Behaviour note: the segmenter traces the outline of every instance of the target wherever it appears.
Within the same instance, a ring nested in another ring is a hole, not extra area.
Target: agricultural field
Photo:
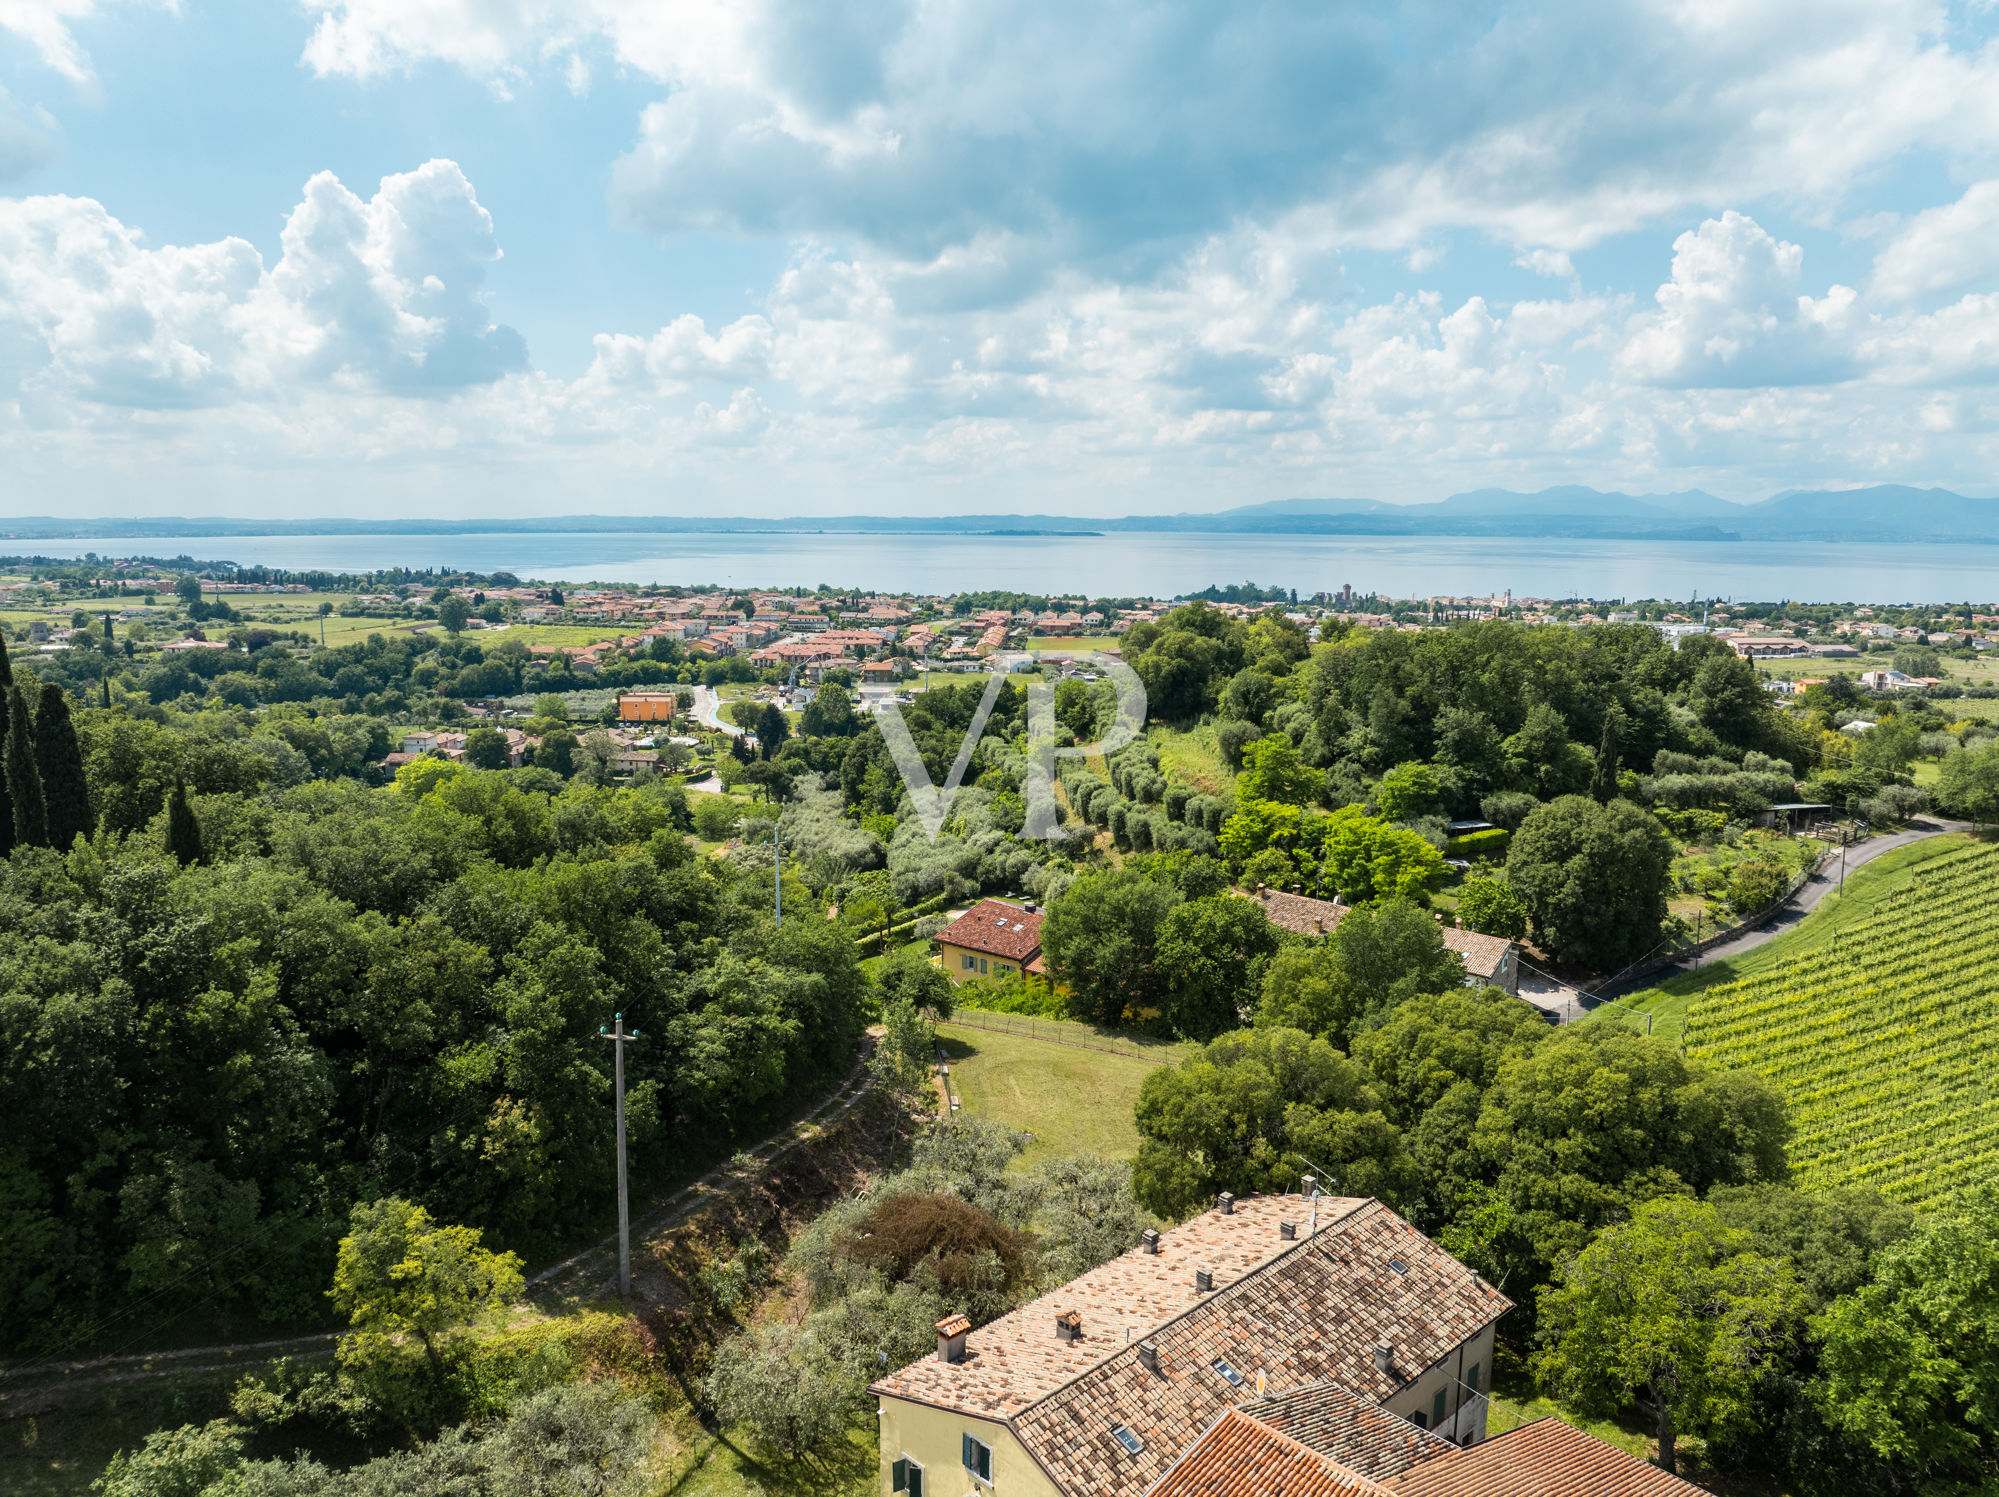
[[[1846,907],[1801,927],[1783,957],[1751,976],[1706,988],[1688,1006],[1685,1037],[1688,1054],[1731,1067],[1753,1069],[1778,1084],[1790,1101],[1795,1132],[1790,1155],[1801,1184],[1813,1188],[1867,1184],[1913,1204],[1930,1203],[1999,1178],[1999,1090],[1992,1085],[1989,1037],[1999,1018],[1999,910],[1991,897],[1999,882],[1999,842],[1957,843],[1915,864],[1865,908]]]
[[[1036,1135],[1023,1160],[1031,1164],[1045,1157],[1087,1153],[1130,1159],[1139,1147],[1133,1115],[1140,1085],[1163,1062],[1178,1062],[1192,1047],[1109,1037],[1087,1026],[994,1013],[966,1012],[963,1022],[938,1025],[938,1037],[950,1059],[952,1086],[961,1098],[961,1110],[996,1119]],[[1033,1029],[1034,1034],[1000,1032],[985,1025]],[[1130,1054],[1081,1047],[1087,1045],[1111,1045]],[[1072,1041],[1059,1044],[1044,1034]]]

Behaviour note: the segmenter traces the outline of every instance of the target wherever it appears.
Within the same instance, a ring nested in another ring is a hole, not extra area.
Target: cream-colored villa
[[[1335,1197],[1270,1196],[1236,1200],[1224,1195],[1215,1209],[1159,1235],[1037,1301],[976,1330],[960,1316],[938,1324],[938,1352],[878,1380],[882,1491],[916,1497],[1329,1497],[1333,1494],[1478,1492],[1483,1497],[1563,1497],[1584,1493],[1692,1494],[1697,1489],[1552,1419],[1485,1439],[1495,1326],[1512,1302],[1378,1201]]]

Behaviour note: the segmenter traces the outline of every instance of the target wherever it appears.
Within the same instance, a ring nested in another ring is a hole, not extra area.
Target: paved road
[[[1519,982],[1519,996],[1548,1015],[1558,1024],[1569,1024],[1581,1019],[1588,1011],[1583,994],[1572,986],[1527,964],[1522,960]]]
[[[1798,925],[1841,881],[1841,855],[1836,851],[1790,900],[1754,928],[1700,954],[1698,961],[1703,966],[1742,955]],[[1970,824],[1927,818],[1913,822],[1906,831],[1875,837],[1845,850],[1845,869],[1847,873],[1895,849],[1950,832],[1968,830]],[[1607,999],[1654,986],[1675,975],[1694,970],[1696,959],[1691,956],[1672,966],[1607,987],[1590,996],[1594,999]]]
[[[720,698],[710,687],[696,685],[693,689],[695,698],[694,717],[699,724],[732,736],[743,736],[744,729],[719,718]]]

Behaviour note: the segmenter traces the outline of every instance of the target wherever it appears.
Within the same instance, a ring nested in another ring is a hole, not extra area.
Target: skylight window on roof
[[[1211,1364],[1212,1368],[1227,1381],[1232,1385],[1240,1386],[1244,1381],[1244,1376],[1225,1359],[1217,1358]]]
[[[1140,1438],[1128,1427],[1121,1424],[1113,1427],[1111,1433],[1121,1446],[1130,1454],[1135,1456],[1143,1451],[1144,1447]]]
[[[1409,1264],[1399,1257],[1394,1257],[1389,1260],[1388,1266],[1395,1272],[1405,1276],[1409,1271]]]

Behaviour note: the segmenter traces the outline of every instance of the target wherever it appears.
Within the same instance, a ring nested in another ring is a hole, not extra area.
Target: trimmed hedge
[[[1449,856],[1467,859],[1504,859],[1513,835],[1502,827],[1470,833],[1448,839],[1446,850]]]

